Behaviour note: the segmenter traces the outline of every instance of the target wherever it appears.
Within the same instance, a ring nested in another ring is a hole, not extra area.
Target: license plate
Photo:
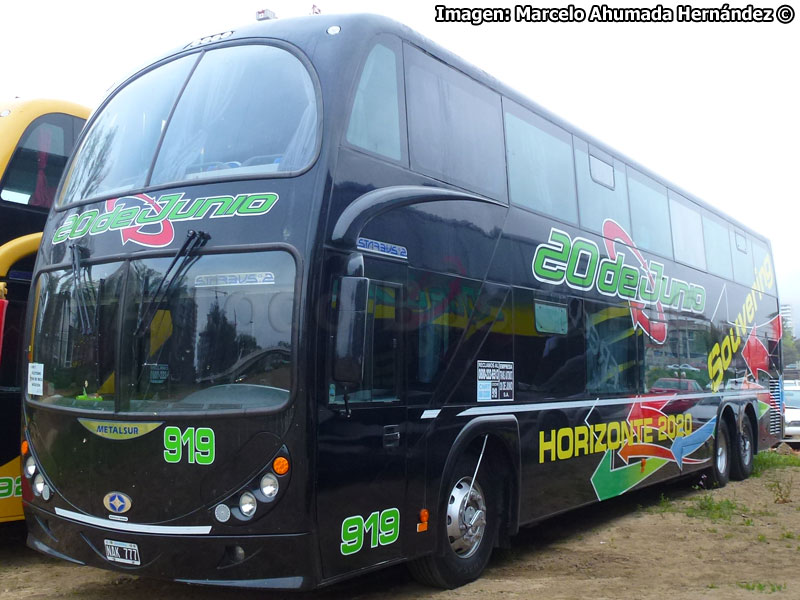
[[[139,566],[141,565],[139,552],[137,544],[110,540],[106,539],[104,541],[106,557],[109,561]]]

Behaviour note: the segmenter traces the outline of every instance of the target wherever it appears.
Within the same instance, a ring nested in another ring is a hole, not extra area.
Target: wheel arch
[[[521,484],[521,454],[519,424],[514,415],[494,415],[473,418],[460,430],[451,447],[445,462],[438,488],[437,500],[444,497],[446,486],[460,457],[474,446],[477,452],[481,451],[483,436],[488,435],[486,450],[483,461],[490,460],[499,461],[499,465],[508,475],[503,496],[503,518],[498,536],[502,542],[519,530],[519,519]]]

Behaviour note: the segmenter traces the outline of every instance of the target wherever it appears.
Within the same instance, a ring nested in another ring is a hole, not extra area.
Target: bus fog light
[[[214,513],[215,517],[219,522],[223,523],[227,522],[230,518],[231,514],[230,508],[224,504],[220,504],[215,507]]]
[[[263,476],[260,483],[260,488],[262,493],[267,499],[271,500],[277,495],[279,488],[279,483],[275,475],[269,473]]]
[[[45,481],[41,473],[36,475],[33,481],[33,489],[34,493],[38,496],[42,495],[42,493],[45,487]]]
[[[255,497],[249,492],[244,492],[241,496],[239,500],[239,508],[243,516],[248,517],[248,518],[254,515],[256,511],[257,505]]]
[[[42,495],[43,500],[48,501],[50,501],[49,500],[51,496],[51,491],[48,485],[45,484],[42,489],[41,495]]]
[[[36,464],[35,460],[31,455],[25,460],[24,471],[26,477],[30,479],[35,474],[36,470]]]

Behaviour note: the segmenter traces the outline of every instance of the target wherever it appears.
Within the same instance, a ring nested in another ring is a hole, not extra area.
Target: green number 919
[[[188,464],[211,465],[215,458],[215,435],[213,430],[209,428],[198,428],[190,427],[183,431],[174,426],[164,428],[164,458],[167,463],[180,463],[183,457],[185,445]]]

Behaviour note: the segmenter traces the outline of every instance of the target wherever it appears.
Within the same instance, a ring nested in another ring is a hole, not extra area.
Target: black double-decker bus
[[[23,495],[32,548],[78,563],[201,584],[306,589],[405,560],[426,583],[452,588],[479,577],[495,545],[505,544],[519,528],[559,512],[704,469],[716,485],[751,474],[754,453],[781,438],[779,323],[775,275],[767,240],[570,126],[428,40],[387,19],[363,16],[321,16],[261,24],[200,39],[134,75],[110,95],[88,124],[64,178],[40,248],[29,307],[24,417]]]

